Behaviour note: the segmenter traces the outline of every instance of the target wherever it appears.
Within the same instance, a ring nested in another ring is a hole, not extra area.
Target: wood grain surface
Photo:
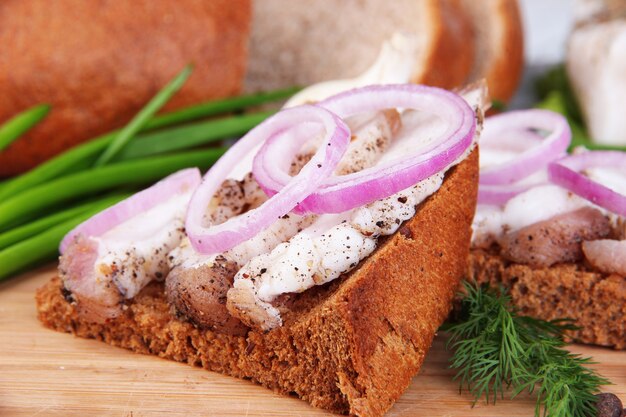
[[[298,399],[281,396],[255,384],[154,357],[136,354],[95,341],[81,339],[46,329],[37,321],[34,299],[34,291],[54,274],[54,266],[49,266],[13,279],[0,285],[0,416],[200,416],[319,416],[334,415],[317,409]],[[448,354],[444,349],[444,340],[440,336],[435,342],[419,375],[414,378],[409,388],[387,415],[391,417],[408,416],[477,416],[505,416],[510,417],[533,416],[534,400],[530,397],[499,401],[497,405],[477,404],[473,409],[471,398],[467,393],[459,394],[457,382],[452,381],[453,371],[447,369]],[[626,353],[606,349],[573,345],[570,350],[593,357],[598,363],[594,366],[615,384],[605,389],[626,401]]]

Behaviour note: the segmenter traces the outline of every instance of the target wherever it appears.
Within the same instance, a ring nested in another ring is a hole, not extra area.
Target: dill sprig
[[[563,337],[564,331],[575,329],[571,321],[566,319],[546,321],[520,315],[503,289],[496,290],[466,282],[462,296],[459,322],[445,327],[450,335],[447,346],[455,351],[450,366],[458,370],[455,379],[460,380],[460,390],[466,387],[475,398],[474,404],[483,397],[486,401],[495,403],[498,397],[502,398],[510,388],[512,398],[523,392],[535,393],[537,397],[535,415],[553,417],[584,417],[595,416],[595,394],[601,386],[610,383],[586,366],[592,363],[589,358],[584,358],[577,354],[573,354],[564,349],[565,343]]]

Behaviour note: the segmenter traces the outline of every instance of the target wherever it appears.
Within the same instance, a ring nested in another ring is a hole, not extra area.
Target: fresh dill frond
[[[465,282],[462,297],[459,322],[446,327],[450,335],[447,346],[455,351],[450,366],[458,370],[455,379],[460,380],[460,389],[467,388],[477,401],[484,397],[486,401],[495,403],[499,395],[502,399],[510,387],[512,398],[525,391],[537,394],[535,416],[560,417],[582,417],[595,415],[595,394],[601,386],[610,383],[588,367],[590,360],[564,350],[563,331],[575,329],[571,321],[566,319],[546,321],[520,315],[503,288],[497,290]]]

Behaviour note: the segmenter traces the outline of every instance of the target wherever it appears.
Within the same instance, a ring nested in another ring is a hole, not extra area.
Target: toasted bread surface
[[[0,153],[0,177],[21,172],[76,144],[123,125],[184,66],[190,63],[195,64],[194,72],[184,87],[168,104],[167,109],[173,109],[201,101],[238,94],[244,74],[251,11],[250,0],[183,0],[174,2],[163,0],[110,1],[104,2],[65,0],[3,0],[0,5],[0,43],[6,46],[0,55],[0,123],[33,105],[48,102],[53,108],[44,121]]]
[[[501,257],[496,251],[473,249],[468,259],[467,277],[480,283],[487,283],[493,286],[503,285],[509,292],[515,305],[520,308],[522,314],[549,320],[561,318],[572,318],[580,329],[568,332],[568,336],[574,341],[611,347],[618,349],[626,349],[626,277],[604,274],[594,271],[579,263],[558,264],[551,267],[535,268],[510,262]]]
[[[415,216],[404,224],[397,233],[383,240],[376,251],[349,274],[324,286],[313,288],[295,297],[290,311],[284,314],[284,326],[266,333],[251,331],[245,336],[231,336],[197,328],[172,316],[161,283],[152,283],[131,301],[122,316],[105,324],[88,323],[79,317],[74,307],[63,297],[61,281],[56,277],[39,290],[36,297],[40,320],[50,328],[104,341],[113,345],[186,363],[237,377],[250,379],[283,394],[295,394],[317,407],[362,416],[382,416],[400,396],[419,369],[438,327],[448,314],[453,296],[464,270],[477,191],[477,150],[449,172],[440,190],[420,205]]]

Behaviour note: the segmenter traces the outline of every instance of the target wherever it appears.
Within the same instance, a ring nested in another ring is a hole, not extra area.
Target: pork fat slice
[[[342,214],[321,216],[313,224],[286,242],[279,245],[269,253],[259,255],[241,268],[235,277],[233,288],[228,291],[227,306],[232,315],[239,317],[247,325],[267,330],[280,326],[282,322],[279,310],[270,303],[279,295],[285,293],[302,292],[316,285],[320,285],[335,279],[357,266],[359,262],[372,253],[376,249],[378,236],[394,234],[403,222],[414,216],[417,205],[440,187],[444,174],[437,174],[402,192],[360,208]]]
[[[65,287],[76,301],[80,312],[99,322],[116,316],[121,312],[124,300],[132,298],[153,279],[163,279],[169,271],[167,257],[169,252],[179,244],[184,236],[184,216],[191,196],[190,192],[175,195],[166,201],[128,220],[98,237],[79,236],[70,245],[60,260],[59,272]]]

